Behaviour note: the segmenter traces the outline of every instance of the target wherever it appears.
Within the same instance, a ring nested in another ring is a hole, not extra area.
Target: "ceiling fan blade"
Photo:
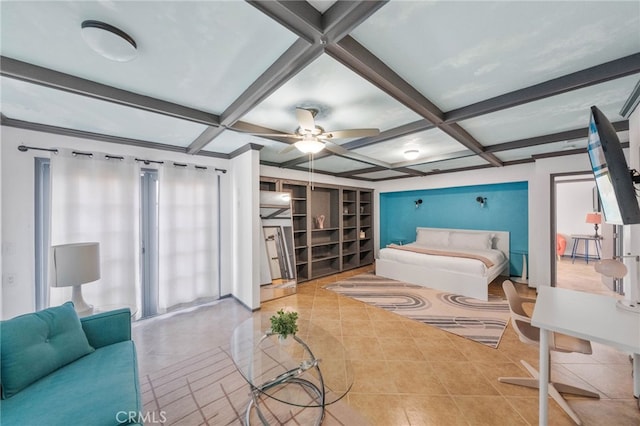
[[[296,149],[297,149],[294,144],[292,144],[290,145],[279,152],[279,154],[285,154],[290,152]]]
[[[332,142],[328,141],[325,141],[325,148],[329,151],[335,154],[340,155],[344,155],[349,153],[349,151],[341,146]]]
[[[351,138],[355,138],[376,136],[380,134],[380,130],[373,128],[367,128],[363,129],[353,129],[339,130],[326,132],[320,136],[332,139]]]
[[[300,136],[295,134],[277,133],[272,134],[266,133],[256,133],[246,132],[254,136],[263,137],[274,137],[291,138],[295,138],[300,139]]]
[[[296,108],[296,117],[300,127],[301,133],[310,133],[315,131],[316,127],[314,119],[312,112],[306,109],[300,108]]]

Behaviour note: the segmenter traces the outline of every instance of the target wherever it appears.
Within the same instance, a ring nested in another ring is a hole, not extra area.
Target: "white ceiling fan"
[[[285,153],[290,151],[295,148],[306,154],[315,154],[326,148],[330,151],[339,154],[343,154],[346,150],[338,145],[330,142],[335,139],[355,138],[375,136],[380,133],[379,129],[374,128],[352,129],[330,131],[326,131],[320,126],[316,124],[314,118],[318,110],[310,108],[298,108],[296,110],[296,116],[299,126],[294,133],[280,133],[268,134],[254,133],[255,136],[266,136],[292,138],[300,139],[289,147],[285,148],[281,153]]]

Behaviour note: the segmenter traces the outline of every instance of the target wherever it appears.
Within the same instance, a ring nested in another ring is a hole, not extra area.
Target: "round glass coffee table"
[[[256,316],[243,322],[234,329],[231,339],[231,356],[238,370],[251,387],[251,397],[246,412],[246,425],[250,424],[252,409],[263,425],[294,420],[299,423],[320,425],[324,418],[326,406],[338,401],[347,394],[353,383],[353,373],[349,359],[342,343],[323,329],[304,321],[298,320],[299,332],[283,341],[276,335],[270,333],[270,323],[268,318]],[[283,414],[282,405],[287,408]]]

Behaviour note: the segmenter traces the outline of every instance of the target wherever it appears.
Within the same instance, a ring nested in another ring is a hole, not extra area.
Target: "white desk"
[[[532,324],[541,329],[540,338],[540,378],[548,377],[549,367],[548,347],[550,332],[554,331],[615,347],[622,351],[634,354],[633,358],[634,378],[634,396],[640,396],[640,348],[640,315],[617,308],[615,298],[601,295],[544,286],[538,289],[538,294],[532,318]],[[539,425],[547,425],[548,403],[548,384],[546,380],[540,382],[539,392]]]

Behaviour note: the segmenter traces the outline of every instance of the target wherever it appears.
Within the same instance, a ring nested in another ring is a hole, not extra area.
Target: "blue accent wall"
[[[385,193],[380,193],[380,241],[381,247],[401,241],[406,243],[415,241],[417,227],[426,227],[510,231],[510,243],[511,275],[521,276],[522,266],[522,254],[528,251],[528,182],[507,183]],[[484,208],[475,199],[479,196],[487,198]],[[415,202],[418,198],[423,201],[417,209]]]

